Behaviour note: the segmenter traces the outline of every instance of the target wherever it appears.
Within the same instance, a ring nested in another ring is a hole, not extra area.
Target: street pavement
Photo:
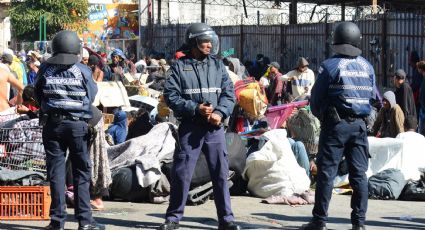
[[[232,205],[236,220],[245,229],[297,229],[303,224],[309,221],[311,216],[312,205],[297,206],[293,207],[285,205],[275,205],[261,203],[261,199],[250,197],[239,196],[237,197],[232,197]],[[98,212],[94,212],[94,216],[97,221],[106,225],[106,229],[110,230],[129,229],[156,229],[162,222],[168,204],[133,203],[123,202],[104,202],[107,210]],[[425,202],[390,201],[376,200],[369,200],[369,207],[367,215],[367,229],[410,229],[420,229],[425,230]],[[198,206],[187,206],[185,212],[185,216],[181,222],[181,229],[217,229],[217,220],[214,202],[211,200],[206,203]],[[351,229],[350,218],[350,195],[334,195],[330,204],[328,229],[342,230]],[[17,230],[40,229],[48,224],[48,221],[29,222],[23,221],[0,221],[0,229]],[[65,226],[66,229],[77,229],[78,225],[73,218],[73,210],[68,208],[68,221]]]

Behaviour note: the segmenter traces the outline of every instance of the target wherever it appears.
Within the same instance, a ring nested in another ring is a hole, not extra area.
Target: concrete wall
[[[2,53],[5,48],[8,48],[8,43],[11,39],[11,28],[10,19],[8,16],[8,6],[4,4],[0,4],[0,53]]]

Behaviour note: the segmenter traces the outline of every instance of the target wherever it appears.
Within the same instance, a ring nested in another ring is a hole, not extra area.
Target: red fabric
[[[237,133],[240,133],[245,131],[244,122],[244,118],[242,117],[238,117],[236,123],[236,127]]]
[[[35,106],[29,104],[25,106],[27,107],[27,108],[33,112],[37,111],[39,108]]]
[[[175,53],[175,57],[176,59],[180,59],[182,57],[186,56],[183,52],[179,51]]]
[[[279,98],[281,96],[283,88],[283,82],[281,78],[282,74],[281,73],[277,73],[273,78],[273,81],[277,81],[275,90],[275,94],[278,94]]]
[[[417,106],[419,103],[419,95],[420,91],[418,90],[414,92],[413,93],[414,101]]]

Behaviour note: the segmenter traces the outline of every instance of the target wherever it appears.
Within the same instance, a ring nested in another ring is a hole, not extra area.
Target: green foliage
[[[52,38],[54,34],[61,30],[66,29],[74,30],[80,33],[86,24],[88,13],[88,6],[89,8],[88,0],[11,0],[11,7],[9,13],[14,31],[14,35],[21,41],[34,41],[39,40],[39,22],[41,14],[46,16],[46,32],[48,40]]]

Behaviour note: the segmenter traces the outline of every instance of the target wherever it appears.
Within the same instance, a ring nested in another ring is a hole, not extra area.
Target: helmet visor
[[[206,43],[210,43],[211,45],[210,53],[209,54],[213,55],[217,55],[219,50],[219,40],[217,34],[213,31],[208,31],[203,33],[198,36],[196,36],[196,43],[198,47],[200,50],[204,49],[203,44]]]

